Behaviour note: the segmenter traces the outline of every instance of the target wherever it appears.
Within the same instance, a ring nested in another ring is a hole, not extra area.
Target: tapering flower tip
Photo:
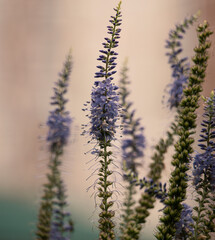
[[[182,210],[180,219],[176,224],[176,235],[178,238],[176,239],[184,239],[183,236],[186,235],[191,232],[194,232],[192,225],[193,224],[192,213],[193,211],[191,207],[185,203],[183,203],[183,210]]]
[[[110,38],[108,37],[105,38],[106,42],[102,44],[104,45],[105,50],[100,50],[100,53],[102,53],[97,60],[103,62],[101,63],[105,63],[105,66],[98,66],[96,67],[100,69],[100,71],[95,73],[95,78],[105,78],[105,79],[116,73],[116,71],[110,71],[115,68],[116,64],[114,61],[118,58],[116,57],[119,54],[112,50],[112,49],[117,47],[119,42],[117,40],[120,36],[121,29],[117,26],[120,26],[122,20],[120,19],[121,15],[120,8],[121,3],[119,3],[118,7],[113,9],[117,12],[115,16],[111,16],[112,19],[110,21],[112,24],[112,26],[108,26],[108,32],[111,36]]]
[[[55,111],[59,112],[63,112],[65,107],[66,102],[68,101],[64,96],[67,91],[68,85],[72,67],[72,62],[71,51],[70,51],[67,57],[62,70],[59,74],[59,78],[57,82],[55,83],[56,87],[54,89],[54,96],[50,98],[52,99],[51,104],[52,105],[56,105],[56,107]]]
[[[118,42],[119,34],[121,30],[117,27],[121,24],[121,14],[120,9],[121,1],[115,9],[116,14],[110,21],[113,25],[108,27],[109,32],[107,33],[111,35],[111,38],[105,37],[106,42],[103,43],[105,50],[100,50],[100,53],[102,53],[97,60],[102,62],[105,66],[98,65],[99,72],[95,73],[95,79],[101,78],[101,81],[96,80],[93,87],[91,97],[90,117],[89,115],[91,125],[90,134],[92,138],[100,141],[105,139],[112,140],[116,131],[116,122],[119,116],[118,114],[119,106],[118,87],[112,82],[113,78],[112,76],[117,72],[113,70],[117,65],[115,62],[118,54],[112,49],[118,47]]]
[[[194,23],[194,22],[197,18],[195,14],[188,19],[186,18],[182,24],[180,24],[176,25],[175,29],[170,31],[169,35],[169,39],[166,41],[166,45],[165,47],[171,51],[166,54],[169,58],[169,61],[168,61],[170,65],[172,70],[172,74],[173,82],[167,86],[169,95],[168,104],[170,108],[171,109],[175,107],[177,108],[182,98],[183,93],[183,89],[188,81],[188,77],[190,69],[189,64],[187,61],[189,59],[185,58],[180,59],[178,56],[183,50],[181,46],[181,39],[183,38],[183,34],[185,34],[187,28]]]

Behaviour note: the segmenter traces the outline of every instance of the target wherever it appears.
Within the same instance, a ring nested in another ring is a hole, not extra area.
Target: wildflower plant
[[[144,155],[143,151],[145,147],[145,138],[143,134],[144,129],[140,124],[140,118],[135,118],[135,110],[131,110],[132,103],[127,100],[129,93],[127,85],[129,84],[127,72],[128,72],[127,63],[126,61],[121,71],[120,88],[120,102],[123,109],[122,120],[123,131],[122,132],[122,137],[123,137],[121,146],[122,150],[122,156],[123,164],[122,162],[124,179],[126,185],[125,198],[123,202],[123,209],[122,220],[120,228],[121,232],[121,236],[120,239],[128,240],[129,239],[138,239],[138,235],[140,228],[135,219],[135,211],[134,207],[135,203],[134,196],[136,192],[135,187],[136,183],[134,181],[138,175],[138,171],[137,168],[142,166],[142,162],[138,161],[140,158],[141,160]]]
[[[67,143],[70,131],[70,125],[72,120],[65,108],[65,105],[67,101],[64,96],[67,91],[69,81],[69,77],[71,72],[71,53],[69,53],[64,64],[63,70],[59,75],[59,79],[56,83],[56,87],[54,89],[54,95],[52,98],[51,105],[57,106],[54,110],[50,112],[47,123],[48,129],[47,141],[49,144],[49,150],[51,155],[48,166],[49,172],[47,175],[47,183],[44,184],[44,192],[43,194],[38,217],[38,221],[36,235],[38,240],[57,240],[59,239],[64,240],[69,239],[65,237],[73,230],[73,223],[70,217],[70,213],[65,212],[65,207],[67,206],[64,183],[62,177],[60,169],[62,162],[63,149],[66,144]]]
[[[114,229],[115,225],[112,219],[116,213],[112,209],[114,202],[111,200],[113,193],[110,188],[113,183],[110,178],[113,173],[113,171],[109,169],[113,161],[112,157],[112,151],[110,151],[112,141],[115,140],[115,136],[117,125],[117,121],[119,117],[119,99],[117,90],[118,88],[113,82],[113,75],[117,72],[114,70],[117,65],[115,61],[117,58],[118,53],[113,50],[118,46],[118,40],[120,37],[121,14],[120,7],[121,9],[121,0],[115,9],[114,7],[115,16],[112,16],[110,22],[111,26],[107,26],[110,37],[105,37],[105,43],[103,43],[104,49],[99,51],[102,53],[97,60],[103,63],[103,65],[98,65],[99,72],[95,72],[95,78],[100,80],[96,80],[92,89],[90,107],[90,128],[89,132],[92,141],[94,141],[99,145],[98,149],[94,150],[93,153],[97,154],[99,158],[100,167],[98,171],[98,175],[99,177],[97,185],[98,192],[97,195],[101,200],[100,207],[101,211],[99,215],[99,227],[100,231],[99,240],[106,240],[115,239]]]
[[[177,24],[174,30],[169,31],[169,39],[165,41],[167,42],[165,47],[170,51],[165,54],[169,57],[169,63],[171,67],[172,73],[173,82],[172,83],[168,85],[169,91],[168,97],[169,96],[168,102],[170,109],[178,107],[181,101],[183,94],[183,90],[188,80],[190,69],[190,65],[187,57],[180,58],[179,55],[183,52],[181,40],[183,39],[183,34],[185,34],[187,29],[197,20],[197,15],[193,15],[189,18],[185,18],[185,19],[182,24]]]

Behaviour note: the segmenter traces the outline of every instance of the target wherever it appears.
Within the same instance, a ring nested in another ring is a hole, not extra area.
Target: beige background
[[[90,147],[86,144],[87,140],[80,136],[81,131],[80,124],[88,121],[81,110],[85,101],[89,100],[93,78],[97,63],[96,59],[102,46],[103,39],[106,35],[106,28],[110,16],[118,1],[111,0],[0,0],[0,158],[0,187],[1,193],[12,197],[16,196],[33,198],[35,205],[39,200],[39,193],[41,185],[45,178],[46,166],[48,155],[44,139],[47,127],[38,127],[46,122],[48,112],[51,108],[49,104],[53,86],[69,48],[72,48],[73,58],[73,69],[71,77],[71,82],[68,95],[69,101],[67,106],[74,119],[70,141],[65,153],[64,173],[71,199],[71,205],[78,209],[88,217],[92,216],[94,201],[85,190],[91,184],[85,180],[91,174],[86,163],[92,156],[84,154]],[[210,23],[213,31],[215,27],[215,19],[213,15],[215,11],[215,0],[124,0],[122,4],[123,23],[119,49],[118,71],[125,57],[129,57],[129,73],[132,92],[130,98],[135,104],[137,115],[141,117],[144,126],[148,149],[146,153],[144,166],[146,170],[151,148],[167,129],[172,115],[161,103],[165,87],[170,81],[171,77],[164,46],[170,29],[187,16],[201,10],[200,21],[207,19]],[[215,36],[212,36],[213,42],[207,77],[207,81],[204,85],[204,94],[208,95],[215,86],[214,81],[214,44]],[[184,42],[185,55],[191,57],[193,54],[192,49],[196,43],[196,35],[194,28],[187,33]],[[164,174],[168,175],[171,167],[166,167]],[[149,226],[153,225],[150,219]],[[38,139],[38,135],[43,137]]]

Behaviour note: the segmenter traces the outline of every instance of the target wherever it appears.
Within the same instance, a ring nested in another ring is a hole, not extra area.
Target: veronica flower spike
[[[115,69],[116,65],[115,61],[118,55],[114,50],[118,45],[118,40],[120,37],[121,13],[120,9],[121,5],[121,0],[116,8],[114,8],[115,16],[112,16],[110,21],[111,25],[107,27],[110,37],[106,37],[103,45],[105,50],[100,50],[101,54],[97,60],[103,64],[96,67],[100,70],[95,75],[96,80],[92,89],[90,107],[90,112],[89,116],[90,120],[90,127],[89,132],[92,141],[97,143],[98,148],[91,153],[98,154],[100,166],[98,173],[99,178],[97,182],[97,195],[101,200],[100,207],[101,211],[99,215],[99,227],[100,231],[99,240],[108,240],[115,239],[114,228],[115,225],[112,220],[115,214],[115,213],[111,208],[115,202],[108,200],[112,198],[113,192],[110,188],[113,184],[110,178],[113,172],[109,168],[114,159],[111,158],[112,152],[110,151],[111,143],[115,138],[115,134],[117,126],[116,122],[119,117],[119,99],[117,91],[118,87],[112,82],[113,78],[112,76],[116,73]]]
[[[190,68],[188,61],[187,62],[188,58],[180,58],[179,56],[182,51],[183,51],[181,41],[183,38],[183,34],[185,34],[187,28],[188,29],[197,19],[197,15],[193,15],[189,18],[186,18],[181,24],[177,24],[174,30],[169,31],[169,38],[166,42],[166,46],[165,47],[170,51],[165,54],[169,57],[169,63],[171,67],[172,73],[173,82],[172,83],[168,85],[169,89],[169,97],[168,102],[170,109],[176,107],[176,109],[179,105],[183,95],[183,90],[188,80]]]
[[[67,91],[70,73],[71,73],[71,56],[70,52],[66,60],[62,71],[59,75],[59,79],[56,83],[56,87],[54,89],[54,95],[52,98],[51,105],[55,105],[55,109],[51,111],[47,122],[48,130],[47,141],[49,145],[50,155],[49,166],[48,164],[49,172],[47,175],[47,182],[44,186],[44,192],[40,206],[38,217],[37,231],[36,232],[37,240],[67,240],[66,236],[68,236],[73,229],[73,224],[70,218],[70,214],[65,212],[64,208],[67,205],[66,200],[65,189],[60,170],[59,168],[62,163],[61,156],[62,158],[64,146],[66,145],[69,136],[70,130],[71,117],[69,116],[69,112],[65,110],[65,105],[67,101],[64,96]]]
[[[132,103],[128,101],[129,92],[127,86],[129,83],[127,73],[128,69],[126,63],[126,61],[121,71],[120,88],[120,102],[122,107],[124,111],[122,115],[122,120],[123,130],[122,135],[123,137],[121,147],[122,153],[124,180],[126,183],[125,197],[123,203],[123,214],[121,215],[122,221],[120,225],[121,234],[120,239],[124,240],[127,239],[138,239],[140,230],[140,226],[136,223],[135,218],[134,203],[135,205],[134,194],[136,193],[135,188],[136,182],[135,184],[134,178],[136,178],[138,173],[137,171],[137,167],[142,165],[143,150],[145,149],[145,138],[143,134],[143,128],[140,123],[140,119],[135,117],[135,111],[130,109]],[[127,173],[127,172],[129,172],[129,177]]]
[[[193,162],[193,183],[197,193],[195,198],[196,202],[196,206],[194,207],[194,211],[195,215],[193,216],[194,222],[194,233],[191,239],[194,240],[200,239],[201,237],[206,236],[206,239],[212,239],[210,234],[215,231],[215,174],[215,144],[214,140],[215,136],[215,96],[213,91],[210,97],[205,99],[205,104],[203,117],[204,119],[201,124],[202,128],[199,141],[199,146],[202,152],[197,154],[196,155]]]

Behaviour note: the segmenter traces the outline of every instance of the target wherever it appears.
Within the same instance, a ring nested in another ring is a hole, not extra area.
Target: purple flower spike
[[[206,103],[205,107],[204,108],[205,111],[203,115],[204,119],[201,124],[202,128],[199,141],[200,142],[199,147],[201,148],[202,152],[197,154],[196,155],[194,159],[193,166],[193,181],[194,185],[198,188],[198,186],[201,185],[201,181],[202,183],[204,177],[206,176],[209,181],[212,188],[213,189],[215,189],[215,144],[214,140],[215,136],[215,97],[214,92],[212,92],[211,97],[207,99],[205,99]]]
[[[143,157],[143,153],[145,146],[145,138],[143,134],[144,127],[141,127],[140,120],[139,118],[135,119],[134,114],[135,114],[135,110],[130,110],[132,103],[128,101],[127,97],[128,97],[130,93],[127,89],[127,85],[129,84],[127,73],[128,69],[126,65],[122,69],[121,73],[120,86],[120,98],[122,107],[124,110],[123,118],[122,119],[123,131],[122,150],[122,157],[126,164],[126,168],[127,168],[137,175],[137,166],[142,164],[136,162],[138,158],[139,158]]]
[[[118,27],[120,20],[121,14],[118,9],[115,17],[112,17],[113,20],[111,20],[112,26],[108,26],[109,33],[112,37],[105,37],[106,42],[103,44],[106,50],[99,50],[104,55],[100,55],[97,60],[102,62],[105,66],[96,66],[101,70],[95,73],[95,78],[101,78],[101,81],[95,81],[92,91],[91,95],[90,120],[91,125],[90,132],[91,138],[99,141],[105,138],[108,140],[112,140],[116,131],[116,122],[119,116],[118,113],[119,106],[118,101],[119,99],[117,91],[118,87],[116,87],[114,83],[112,83],[113,78],[112,77],[117,71],[112,71],[116,65],[115,61],[117,58],[118,53],[117,53],[111,49],[116,47],[118,42],[116,39],[120,31],[121,31]]]
[[[171,51],[166,54],[169,58],[169,61],[168,61],[170,65],[172,70],[172,74],[173,82],[167,86],[169,95],[168,104],[171,110],[174,106],[175,107],[177,108],[182,98],[183,93],[183,89],[187,83],[189,71],[190,71],[189,63],[187,63],[187,58],[181,58],[183,59],[178,58],[178,55],[183,51],[181,47],[181,42],[180,42],[183,37],[181,34],[185,34],[185,29],[189,28],[189,26],[193,24],[196,19],[196,15],[190,17],[190,19],[185,19],[183,23],[176,26],[175,30],[171,30],[169,34],[169,40],[166,41],[166,45],[165,47]]]
[[[62,145],[66,144],[70,133],[70,128],[71,118],[67,115],[68,116],[63,116],[53,111],[54,112],[51,112],[47,122],[48,127],[49,125],[49,130],[47,138],[47,141],[51,142],[52,144],[56,143],[60,143]]]

